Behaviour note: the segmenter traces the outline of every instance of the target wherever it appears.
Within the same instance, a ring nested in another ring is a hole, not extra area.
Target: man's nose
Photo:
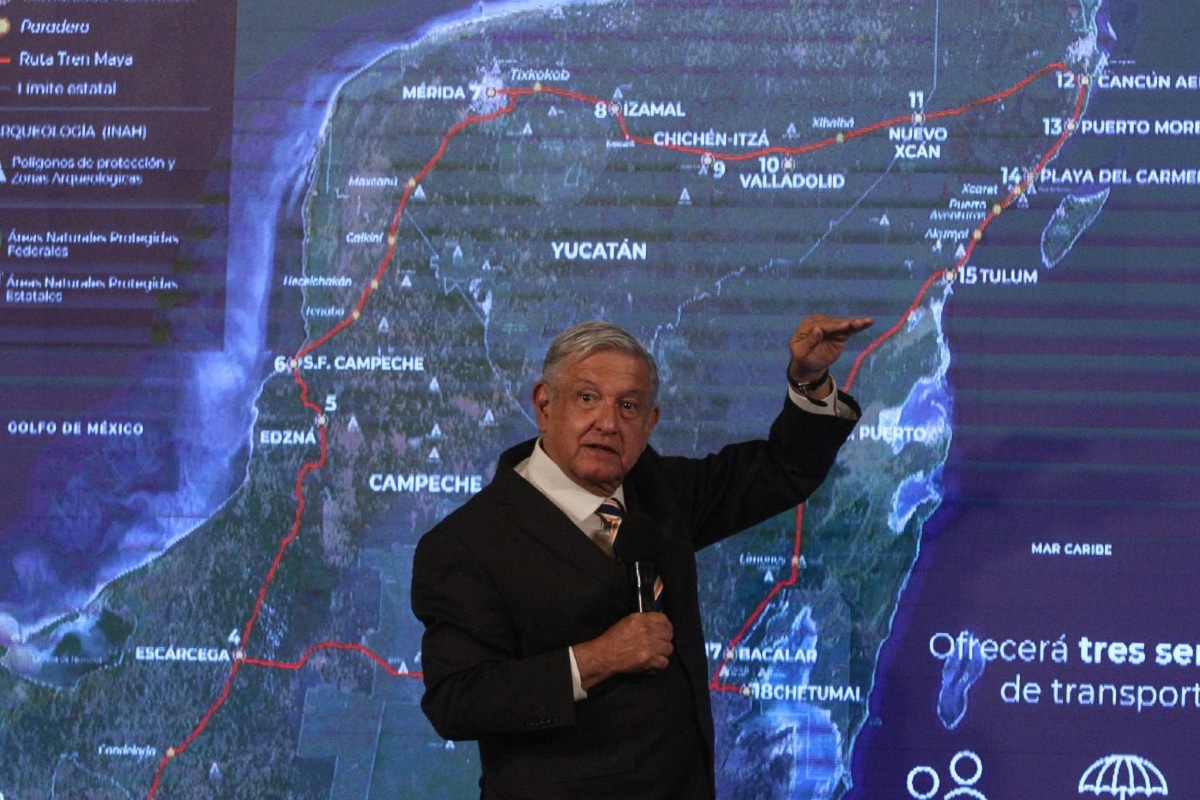
[[[615,430],[617,426],[618,414],[617,404],[613,403],[600,403],[594,421],[594,425],[597,429],[607,431]]]

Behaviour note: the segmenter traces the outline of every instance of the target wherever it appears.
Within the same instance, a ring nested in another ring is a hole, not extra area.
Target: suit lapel
[[[629,602],[630,588],[624,568],[608,556],[577,527],[564,513],[539,491],[514,471],[501,463],[494,479],[501,491],[503,512],[503,518],[511,520],[516,528],[533,542],[553,554],[574,569],[599,582],[624,601]]]

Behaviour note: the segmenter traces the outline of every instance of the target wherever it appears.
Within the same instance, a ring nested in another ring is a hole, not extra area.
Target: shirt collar
[[[595,514],[598,507],[605,498],[591,493],[571,480],[543,449],[539,438],[530,457],[516,467],[517,472],[528,480],[566,514],[577,525],[587,522]],[[612,495],[625,504],[623,487],[618,487]]]

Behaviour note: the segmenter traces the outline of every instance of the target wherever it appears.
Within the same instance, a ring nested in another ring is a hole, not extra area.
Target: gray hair
[[[659,384],[658,370],[653,357],[636,338],[617,325],[604,321],[594,320],[577,324],[561,332],[553,339],[543,362],[541,380],[553,388],[565,363],[583,359],[597,352],[616,351],[640,360],[649,368],[651,401],[656,403]]]

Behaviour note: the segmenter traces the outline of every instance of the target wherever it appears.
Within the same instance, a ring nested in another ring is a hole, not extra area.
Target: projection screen
[[[488,483],[501,450],[536,433],[529,397],[549,338],[574,321],[608,318],[639,336],[660,363],[662,419],[650,443],[660,452],[699,456],[764,431],[785,396],[786,337],[808,312],[876,317],[834,371],[865,412],[826,485],[804,505],[698,555],[721,798],[1129,798],[1199,795],[1200,643],[1196,514],[1200,513],[1200,6],[1190,0],[910,0],[615,0],[611,2],[386,2],[375,0],[3,0],[0,24],[0,798],[335,798],[469,798],[479,795],[476,745],[439,739],[421,713],[421,629],[408,603],[413,548],[423,533]]]

